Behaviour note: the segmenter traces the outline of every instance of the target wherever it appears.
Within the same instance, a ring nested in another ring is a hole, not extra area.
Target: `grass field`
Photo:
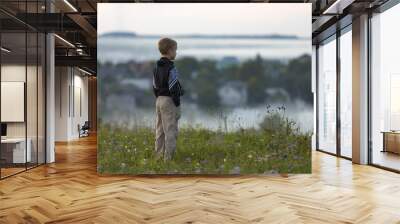
[[[214,131],[197,128],[180,128],[176,152],[173,159],[169,161],[156,160],[154,150],[154,129],[143,127],[131,128],[113,126],[101,123],[98,134],[98,172],[106,174],[259,174],[282,173],[311,173],[311,135],[307,133],[301,133],[294,123],[276,113],[272,113],[266,116],[259,129],[242,129],[234,132]]]

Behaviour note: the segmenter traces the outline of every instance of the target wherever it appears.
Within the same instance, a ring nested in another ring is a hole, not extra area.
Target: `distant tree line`
[[[221,101],[219,97],[218,92],[226,83],[234,81],[244,84],[247,94],[247,103],[249,106],[262,104],[277,100],[267,93],[266,89],[280,89],[287,93],[289,100],[301,100],[311,105],[313,100],[311,90],[311,59],[310,55],[304,55],[285,61],[279,60],[263,59],[260,55],[256,55],[255,57],[247,60],[228,63],[223,63],[223,60],[207,59],[198,59],[194,57],[185,57],[175,60],[175,64],[180,74],[180,80],[186,91],[183,101],[193,102],[205,107],[217,107],[221,105]],[[154,103],[154,98],[151,87],[152,71],[155,61],[138,62],[134,61],[116,64],[108,63],[99,63],[98,68],[100,88],[100,97],[102,97],[102,101],[111,95],[122,95],[134,97],[137,105],[144,106],[152,106]],[[139,86],[123,81],[133,79],[149,80],[148,88],[139,88]]]

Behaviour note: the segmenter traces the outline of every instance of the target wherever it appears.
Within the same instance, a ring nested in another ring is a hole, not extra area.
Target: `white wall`
[[[71,105],[75,104],[73,108],[71,108],[72,113],[71,126],[72,128],[70,134],[73,138],[77,138],[79,137],[78,128],[78,124],[83,125],[85,121],[88,121],[88,77],[86,76],[81,76],[84,74],[79,71],[80,70],[74,69],[74,80],[73,84],[74,88],[74,93],[73,91],[74,96],[71,96],[71,99],[74,99],[74,102],[71,102]],[[79,107],[80,105],[81,106],[81,110],[80,112]],[[81,101],[79,106],[79,101],[80,100]],[[79,99],[79,95],[80,95],[80,99]]]
[[[40,65],[39,67],[29,65],[27,66],[19,64],[2,64],[1,69],[1,75],[2,87],[5,82],[24,82],[26,85],[26,107],[23,98],[21,107],[15,108],[5,106],[2,101],[2,114],[7,113],[16,113],[14,114],[22,113],[22,121],[14,122],[5,122],[7,125],[7,137],[11,138],[16,137],[20,138],[26,135],[29,140],[31,151],[32,161],[35,162],[37,158],[39,163],[44,163],[45,155],[44,157],[45,143],[44,135],[45,131],[44,102],[45,98],[44,93],[45,93],[44,86],[44,74]],[[11,92],[4,92],[5,89],[2,89],[2,99],[8,98],[7,94]],[[24,94],[24,89],[20,89],[18,94]],[[26,111],[26,121],[24,115]],[[12,103],[19,103],[17,102],[9,102]]]
[[[88,119],[88,77],[83,73],[77,69],[72,67],[56,67],[56,76],[55,107],[55,116],[56,124],[55,141],[67,141],[79,138],[78,128],[78,124],[83,125]],[[81,113],[80,111],[79,105],[81,105]]]
[[[1,67],[1,80],[2,82],[11,81],[18,81],[25,82],[26,70],[26,69],[25,65],[12,64],[3,64]],[[7,122],[7,136],[10,137],[25,137],[25,126],[26,126],[25,122]],[[6,108],[1,108],[1,110],[6,110]]]
[[[36,81],[34,82],[30,79],[30,75],[34,72],[36,76],[36,67],[30,66],[21,65],[13,64],[3,64],[1,67],[1,81],[4,82],[14,82],[12,81],[22,82],[26,83],[25,76],[26,78],[26,70],[28,74],[29,85],[36,85]],[[31,132],[29,130],[36,130],[36,114],[32,113],[32,108],[36,111],[36,104],[30,105],[36,98],[36,89],[27,88],[27,107],[31,106],[30,110],[27,108],[27,121],[29,122],[28,126],[28,138]],[[25,137],[25,127],[27,122],[7,122],[7,137]],[[7,108],[1,108],[1,110],[7,110]],[[5,95],[1,97],[6,97]],[[34,121],[34,124],[31,123]],[[24,110],[24,108],[21,109]]]
[[[68,109],[69,106],[68,99],[69,101],[68,90],[70,82],[70,78],[68,74],[69,68],[67,67],[56,67],[55,70],[55,141],[68,141],[68,128],[69,130],[68,121],[68,116],[69,118]]]

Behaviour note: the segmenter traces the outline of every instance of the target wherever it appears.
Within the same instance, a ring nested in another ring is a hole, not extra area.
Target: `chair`
[[[90,136],[89,135],[90,124],[89,121],[85,121],[85,122],[81,127],[78,123],[78,126],[79,138],[84,137]]]

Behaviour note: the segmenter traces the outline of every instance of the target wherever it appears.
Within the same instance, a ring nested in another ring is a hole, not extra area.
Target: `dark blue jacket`
[[[180,96],[183,96],[184,91],[178,79],[178,72],[172,61],[165,57],[161,57],[157,62],[153,70],[153,91],[156,97],[161,96],[168,96],[172,97],[174,103],[177,108],[180,104]]]

